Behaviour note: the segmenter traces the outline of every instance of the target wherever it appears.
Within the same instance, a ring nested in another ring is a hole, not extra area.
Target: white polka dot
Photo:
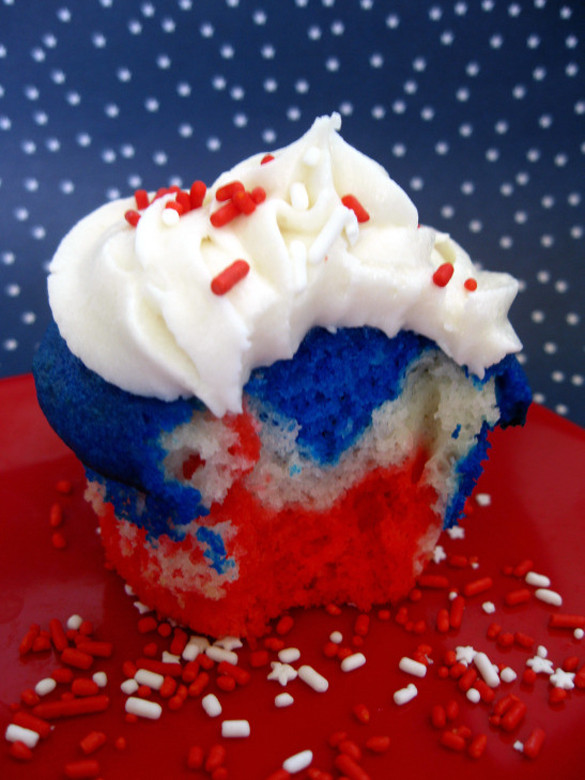
[[[543,345],[543,349],[546,354],[556,354],[556,353],[558,349],[557,344],[553,342],[545,342]]]
[[[395,29],[399,26],[400,22],[400,18],[397,14],[393,13],[387,16],[385,22],[386,20],[386,26],[391,29]]]
[[[207,139],[206,144],[207,148],[211,151],[218,151],[221,147],[221,142],[216,136],[212,136]]]

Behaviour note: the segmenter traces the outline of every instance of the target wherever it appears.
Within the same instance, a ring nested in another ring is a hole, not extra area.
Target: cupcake
[[[339,115],[319,118],[301,139],[272,154],[257,154],[224,173],[209,189],[197,179],[189,190],[172,188],[111,202],[79,222],[63,240],[50,266],[49,297],[54,320],[35,357],[34,372],[40,405],[52,426],[86,466],[88,498],[97,513],[107,558],[147,605],[193,630],[214,636],[262,634],[270,620],[290,608],[350,602],[362,609],[404,597],[430,558],[442,529],[458,522],[487,454],[489,430],[523,422],[531,395],[515,355],[522,347],[507,317],[519,285],[510,275],[480,270],[449,236],[419,224],[415,205],[381,167],[341,139]]]

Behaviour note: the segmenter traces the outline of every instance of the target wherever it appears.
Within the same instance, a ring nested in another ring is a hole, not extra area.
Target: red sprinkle
[[[47,719],[47,720],[105,711],[109,705],[109,699],[105,694],[91,697],[38,703],[33,709],[33,714],[40,718]]]
[[[189,196],[190,194],[190,198],[191,208],[194,209],[201,207],[206,194],[206,187],[205,183],[199,180],[195,180],[191,186]]]
[[[234,690],[236,686],[236,682],[234,678],[227,675],[218,675],[216,679],[216,683],[218,687],[221,691],[230,692]]]
[[[232,199],[232,201],[239,211],[244,214],[249,215],[254,212],[256,208],[256,204],[249,192],[243,190],[235,193]]]
[[[140,210],[147,208],[149,204],[149,199],[147,191],[143,189],[137,189],[134,194],[137,208]]]
[[[281,636],[285,635],[290,632],[294,625],[294,619],[290,616],[283,616],[278,622],[276,626],[276,633]]]
[[[367,635],[369,631],[370,621],[370,617],[366,614],[360,614],[357,618],[354,625],[354,630],[357,635],[363,637]]]
[[[552,687],[549,692],[549,704],[559,704],[565,701],[568,695],[567,690],[557,687]]]
[[[477,759],[481,757],[485,750],[487,743],[487,736],[484,734],[480,734],[473,738],[468,748],[468,755],[472,758]]]
[[[99,692],[99,687],[92,679],[82,678],[73,679],[71,686],[72,693],[76,696],[96,696]]]
[[[204,767],[206,772],[210,773],[217,768],[224,764],[226,756],[226,750],[221,744],[215,744],[210,749],[207,756]]]
[[[463,592],[466,597],[477,595],[490,589],[493,585],[493,581],[491,577],[483,577],[466,583],[463,587]]]
[[[187,757],[187,767],[192,770],[200,769],[203,765],[204,759],[204,751],[202,747],[198,745],[190,747]]]
[[[149,633],[157,630],[158,624],[155,618],[151,616],[146,616],[139,619],[137,623],[137,626],[139,633]]]
[[[56,482],[55,487],[57,492],[63,495],[68,495],[72,494],[73,490],[73,485],[71,481],[67,479],[61,479]]]
[[[500,726],[505,731],[510,732],[517,728],[523,720],[527,711],[527,706],[517,699],[505,713],[501,719]]]
[[[107,736],[104,732],[96,731],[92,731],[85,736],[79,743],[82,751],[87,755],[88,755],[94,752],[104,745],[107,740]]]
[[[94,659],[91,655],[76,648],[67,647],[61,654],[61,662],[71,667],[87,670],[91,667]]]
[[[213,226],[217,228],[223,227],[235,218],[241,213],[235,204],[230,200],[210,215],[210,221]]]
[[[263,165],[275,159],[273,154],[267,153],[261,160],[260,164]]]
[[[352,740],[348,739],[344,739],[337,744],[337,748],[341,754],[343,753],[349,756],[357,762],[361,760],[362,756],[362,752],[357,743]]]
[[[540,752],[546,736],[545,731],[541,728],[537,727],[532,732],[528,738],[524,741],[523,751],[524,755],[531,759],[536,758]]]
[[[88,778],[95,778],[99,776],[100,772],[100,768],[98,762],[93,759],[88,759],[69,763],[64,766],[64,775],[71,780],[84,780]]]
[[[266,192],[262,187],[258,186],[251,191],[251,196],[254,201],[257,205],[263,202],[266,198]]]
[[[245,685],[250,682],[251,676],[249,672],[241,667],[230,663],[226,661],[223,661],[218,664],[217,670],[219,674],[228,676],[232,678],[240,685]]]
[[[581,628],[585,628],[585,616],[581,615],[559,613],[552,614],[549,620],[549,627],[554,628],[572,629]]]
[[[526,559],[517,565],[513,570],[513,575],[518,578],[524,578],[526,574],[534,568],[534,564],[532,560]]]
[[[137,211],[133,210],[129,210],[125,212],[124,216],[129,225],[135,228],[140,220],[141,216]]]
[[[535,641],[534,638],[528,635],[521,632],[516,632],[514,635],[514,639],[516,644],[526,649],[531,649],[533,646]]]
[[[440,744],[447,749],[462,753],[466,747],[466,741],[462,736],[450,730],[447,730],[442,732],[440,740]]]
[[[56,502],[51,505],[49,516],[49,525],[53,528],[57,528],[61,526],[63,522],[63,510],[62,505]]]
[[[112,656],[114,648],[113,643],[105,641],[96,641],[83,638],[77,645],[77,649],[94,657],[107,658]]]
[[[175,627],[173,635],[173,639],[170,646],[170,652],[174,655],[181,656],[183,651],[187,645],[188,639],[188,634],[181,627]]]
[[[449,631],[450,627],[449,611],[445,608],[438,609],[436,625],[438,633],[446,633]]]
[[[437,286],[441,287],[445,287],[448,283],[452,277],[454,272],[454,266],[450,263],[444,263],[437,268],[432,277],[433,283]]]
[[[209,673],[202,671],[195,680],[189,685],[188,690],[189,696],[194,697],[200,695],[208,684],[210,679]]]
[[[9,755],[14,759],[25,762],[32,760],[33,754],[30,748],[24,743],[20,741],[16,741],[11,744],[9,751]]]
[[[523,588],[508,592],[504,597],[504,603],[508,606],[515,606],[527,603],[532,597],[531,591],[525,588]]]
[[[334,763],[335,767],[342,772],[345,776],[351,780],[370,780],[370,776],[362,768],[359,764],[355,762],[353,758],[347,754],[341,753],[335,758]]]
[[[371,716],[369,710],[365,704],[357,704],[352,708],[352,712],[354,716],[360,723],[365,724],[369,723]]]
[[[465,599],[461,596],[456,596],[451,603],[449,615],[450,624],[451,628],[456,629],[460,628],[462,621],[465,608]]]
[[[466,568],[468,565],[468,558],[464,555],[456,555],[450,554],[447,559],[447,564],[454,568]]]
[[[46,721],[27,712],[21,710],[12,716],[12,722],[20,726],[37,732],[43,739],[50,735],[52,729],[51,724]]]
[[[249,263],[242,259],[238,259],[212,279],[211,285],[211,289],[214,294],[220,296],[225,294],[230,291],[233,287],[247,275],[250,269]]]
[[[496,641],[497,645],[502,648],[506,648],[511,647],[514,643],[514,635],[510,632],[505,632],[503,631],[498,634]]]
[[[36,624],[32,624],[25,635],[22,639],[19,646],[19,654],[24,655],[29,652],[32,648],[35,640],[39,634],[40,630],[40,626]]]
[[[447,577],[442,575],[423,574],[418,578],[417,583],[419,587],[433,589],[444,589],[449,587],[449,581]]]
[[[446,725],[447,720],[447,716],[445,708],[442,705],[438,704],[432,707],[430,719],[433,727],[439,729],[444,729]]]
[[[472,292],[476,290],[478,285],[476,280],[472,278],[468,278],[464,283],[464,288],[471,292]]]
[[[237,192],[245,191],[244,185],[239,181],[233,181],[217,189],[215,197],[217,201],[221,202],[231,200]]]
[[[54,548],[60,550],[67,548],[67,542],[65,537],[62,532],[57,531],[52,534],[51,538],[51,542]]]
[[[341,198],[343,205],[352,210],[355,214],[359,223],[367,222],[370,218],[370,215],[355,196],[350,194],[347,194]]]

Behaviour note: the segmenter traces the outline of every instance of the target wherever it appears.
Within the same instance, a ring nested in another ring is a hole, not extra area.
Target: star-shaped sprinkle
[[[465,531],[463,527],[459,526],[454,526],[448,529],[447,528],[447,533],[451,539],[455,540],[456,539],[465,539]]]
[[[277,680],[282,686],[286,686],[288,682],[295,679],[298,675],[297,670],[289,664],[277,662],[271,662],[271,666],[272,670],[267,677],[268,680]]]
[[[550,682],[557,688],[561,688],[565,690],[571,690],[575,687],[574,682],[575,674],[571,672],[565,672],[562,668],[557,668],[554,673],[550,677]]]
[[[433,551],[433,561],[437,564],[441,562],[446,559],[447,555],[444,549],[441,545],[436,545]]]
[[[539,655],[536,655],[531,658],[527,659],[526,664],[527,666],[531,667],[536,674],[542,673],[552,675],[554,671],[552,661],[543,657]]]
[[[465,664],[467,666],[472,663],[476,653],[475,649],[471,646],[457,646],[456,649],[456,660],[461,663]]]
[[[215,641],[214,645],[222,648],[229,651],[235,650],[243,647],[243,643],[239,638],[230,636],[226,636]]]

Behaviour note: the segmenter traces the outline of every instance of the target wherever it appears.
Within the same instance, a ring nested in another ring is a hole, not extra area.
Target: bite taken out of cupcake
[[[415,205],[382,167],[346,143],[339,134],[340,117],[318,117],[304,137],[279,151],[254,155],[220,176],[209,189],[197,179],[189,189],[170,188],[108,203],[78,223],[63,240],[50,266],[49,296],[54,319],[35,357],[34,372],[40,405],[53,427],[86,466],[87,496],[98,516],[107,558],[146,604],[193,630],[214,636],[262,634],[270,620],[292,607],[351,602],[363,610],[405,596],[431,556],[442,529],[456,523],[481,472],[491,428],[523,423],[531,395],[515,355],[522,347],[507,317],[519,285],[510,275],[481,270],[449,236],[419,224]]]

